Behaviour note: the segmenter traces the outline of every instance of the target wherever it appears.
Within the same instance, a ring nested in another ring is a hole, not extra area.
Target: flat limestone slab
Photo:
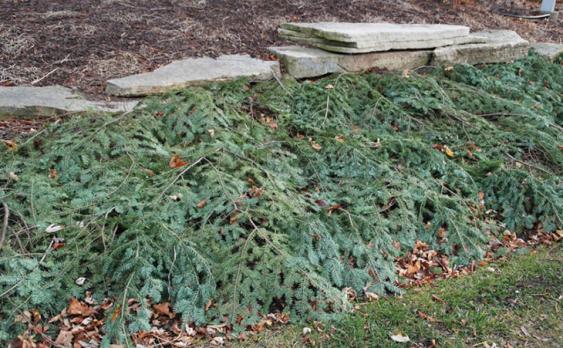
[[[531,45],[531,48],[536,51],[539,55],[543,56],[552,61],[553,61],[561,55],[563,55],[563,44],[547,43],[535,43]]]
[[[350,23],[328,22],[322,22],[318,23],[286,23],[281,25],[281,29],[297,33],[295,36],[314,38],[329,41],[343,43],[343,46],[350,46],[359,49],[372,49],[376,48],[380,51],[384,51],[392,49],[406,49],[433,48],[451,44],[448,39],[463,37],[469,35],[469,28],[464,26],[433,24],[401,24],[379,23]],[[394,45],[407,42],[411,43],[421,41],[427,41],[432,42],[430,46],[405,47],[404,44],[399,47],[395,47]],[[441,45],[440,40],[447,40]]]
[[[437,47],[475,43],[486,43],[488,39],[477,35],[470,35],[445,39],[435,39],[408,41],[401,41],[381,43],[372,46],[361,48],[352,47],[347,43],[342,44],[332,41],[316,38],[306,37],[297,33],[297,35],[287,30],[282,29],[278,31],[281,37],[291,41],[316,47],[327,51],[339,53],[352,54],[358,54],[374,52],[380,52],[392,50],[410,50],[415,49],[419,50],[436,48]]]
[[[138,101],[118,102],[90,101],[68,88],[60,86],[48,86],[44,87],[0,87],[0,118],[10,116],[22,116],[26,117],[43,116],[50,116],[68,113],[80,113],[88,111],[116,113],[120,113],[130,111],[137,105]]]
[[[529,43],[520,37],[516,32],[508,30],[495,30],[491,31],[486,31],[476,32],[475,35],[487,38],[487,43],[459,45],[438,48],[434,50],[434,56],[433,63],[438,64],[471,64],[494,63],[507,63],[526,56],[529,48]]]
[[[331,73],[354,72],[358,72],[374,68],[392,70],[397,70],[412,69],[423,66],[428,65],[432,57],[432,50],[414,51],[381,52],[356,55],[340,54],[328,52],[321,49],[296,46],[288,46],[284,47],[272,47],[268,49],[279,58],[288,74],[295,78],[306,78],[322,76]]]
[[[191,58],[173,62],[154,71],[111,80],[107,81],[106,93],[118,96],[140,96],[163,93],[180,88],[208,84],[212,82],[233,80],[239,78],[249,78],[253,81],[273,79],[274,75],[280,73],[278,62],[255,59],[245,55],[228,55],[215,58]]]

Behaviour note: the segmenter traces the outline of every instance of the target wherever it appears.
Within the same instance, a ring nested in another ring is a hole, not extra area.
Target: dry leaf
[[[201,209],[205,207],[207,203],[208,199],[204,199],[202,200],[198,203],[197,204],[197,208]]]
[[[204,308],[206,312],[207,311],[211,308],[212,308],[214,304],[213,301],[214,300],[209,299]]]
[[[343,135],[337,135],[336,137],[335,135],[335,140],[340,143],[344,143],[345,141],[345,139]]]
[[[234,212],[236,213],[234,213],[230,216],[229,223],[232,225],[236,223],[237,223],[238,219],[238,213]]]
[[[90,316],[94,311],[94,310],[85,304],[73,297],[70,301],[69,305],[67,309],[67,313],[71,315]]]
[[[9,172],[8,175],[9,179],[16,181],[16,182],[19,181],[19,177],[13,172]]]
[[[45,232],[50,233],[55,233],[60,231],[64,229],[64,226],[60,225],[50,224],[45,230]]]
[[[408,336],[404,336],[400,334],[394,334],[396,335],[391,335],[391,339],[396,342],[401,343],[406,343],[410,341],[410,339]]]
[[[175,154],[174,154],[170,160],[169,163],[169,167],[174,169],[182,167],[188,164],[188,162],[182,160],[179,155]]]
[[[379,299],[379,296],[376,294],[372,292],[365,292],[366,297],[368,301],[373,302],[371,301],[375,301]]]
[[[485,203],[485,196],[484,192],[479,192],[478,195],[479,199],[479,203],[481,207],[484,207]]]
[[[185,330],[187,335],[192,337],[196,336],[197,333],[196,330],[186,324]]]
[[[49,170],[49,178],[52,179],[57,179],[58,177],[58,173],[56,169],[52,168],[50,169]]]
[[[224,337],[214,337],[211,342],[211,344],[216,345],[224,345],[225,341],[224,343]]]
[[[377,149],[381,147],[381,142],[379,138],[376,140],[378,141],[372,142],[369,144],[371,148]]]
[[[69,348],[73,347],[72,346],[73,335],[71,331],[61,330],[58,335],[54,343],[59,347]]]
[[[182,194],[180,193],[177,194],[169,196],[170,199],[174,201],[178,201],[181,200],[182,196]]]
[[[355,301],[356,297],[357,297],[356,292],[353,288],[349,287],[347,287],[343,289],[343,291],[346,295],[348,299],[348,301],[352,302]]]
[[[418,316],[422,319],[426,320],[430,322],[434,322],[437,320],[434,317],[430,316],[425,313],[421,311],[418,311]]]
[[[121,313],[121,307],[119,304],[114,310],[112,313],[111,320],[114,321],[118,318]]]
[[[320,151],[322,148],[322,146],[314,141],[312,139],[310,142],[312,148],[318,151]]]
[[[451,158],[455,156],[454,152],[446,145],[444,145],[444,152],[447,156]]]
[[[53,241],[52,245],[52,249],[55,250],[57,250],[62,248],[65,246],[64,239],[65,238],[60,238],[54,237],[52,241]]]
[[[15,141],[11,140],[2,140],[3,143],[7,146],[10,151],[15,151],[17,149],[17,145]]]
[[[155,175],[154,171],[150,170],[152,169],[144,168],[143,170],[147,175],[149,177],[153,177]]]
[[[440,227],[437,232],[437,235],[439,239],[445,239],[446,235],[446,229],[442,227]]]
[[[420,270],[421,266],[420,262],[418,260],[416,263],[408,265],[407,272],[407,274],[411,275],[416,273]]]
[[[155,314],[158,316],[160,315],[167,316],[170,318],[174,318],[175,314],[170,310],[170,303],[168,302],[164,302],[166,303],[156,304],[152,306]]]

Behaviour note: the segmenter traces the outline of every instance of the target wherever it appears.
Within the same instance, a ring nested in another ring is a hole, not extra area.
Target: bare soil
[[[465,24],[476,30],[487,28],[507,28],[515,30],[530,41],[543,41],[560,42],[563,36],[563,27],[560,21],[539,20],[533,21],[510,18],[497,13],[502,12],[525,12],[539,9],[539,1],[459,0],[283,0],[275,1],[253,0],[21,0],[0,0],[0,85],[15,85],[32,84],[38,86],[56,84],[79,88],[89,94],[102,94],[107,79],[150,70],[176,59],[191,56],[213,56],[232,53],[245,53],[257,57],[268,58],[268,46],[288,44],[276,36],[276,26],[285,21],[384,21],[402,23],[438,23]]]

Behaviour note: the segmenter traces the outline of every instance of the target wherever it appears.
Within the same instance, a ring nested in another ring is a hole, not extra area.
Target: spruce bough
[[[313,82],[282,81],[249,86],[245,81],[186,90],[145,100],[146,107],[116,118],[102,115],[74,117],[31,138],[18,140],[18,149],[0,152],[0,196],[12,212],[0,258],[0,342],[22,329],[13,320],[24,309],[37,308],[47,318],[64,308],[72,296],[81,297],[89,289],[98,300],[110,296],[125,308],[130,297],[142,303],[140,311],[131,314],[122,308],[119,317],[106,322],[106,341],[124,339],[128,332],[150,329],[150,303],[169,301],[186,322],[201,324],[227,320],[241,328],[256,323],[260,315],[278,310],[290,312],[294,320],[331,316],[350,309],[344,288],[381,294],[397,292],[394,258],[411,249],[417,239],[450,256],[451,265],[467,263],[482,256],[490,237],[508,228],[522,234],[539,227],[549,232],[562,228],[563,194],[561,187],[562,152],[563,68],[534,55],[509,65],[459,66],[422,76],[365,74],[333,76]],[[53,248],[53,235],[44,231],[51,224],[65,226],[55,237],[64,239],[64,247]],[[169,167],[173,155],[188,163],[178,168]],[[82,286],[74,282],[81,277],[87,278]]]

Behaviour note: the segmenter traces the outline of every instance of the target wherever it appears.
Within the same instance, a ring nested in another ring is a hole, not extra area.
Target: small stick
[[[543,172],[549,175],[552,175],[552,173],[542,168],[525,162],[517,159],[505,152],[505,155],[514,161],[520,163],[529,167]]]
[[[35,80],[31,82],[31,85],[34,85],[40,82],[58,70],[59,69],[58,67],[52,70],[48,73],[42,77]]]
[[[176,182],[178,180],[188,171],[203,160],[206,157],[200,157],[199,159],[190,165],[180,172],[170,184],[166,186],[164,190],[162,191],[157,200],[158,201],[160,201],[170,187],[174,185]]]
[[[10,212],[7,204],[3,202],[4,213],[4,217],[2,230],[0,236],[0,250],[2,249],[3,243],[4,242],[8,226]]]

